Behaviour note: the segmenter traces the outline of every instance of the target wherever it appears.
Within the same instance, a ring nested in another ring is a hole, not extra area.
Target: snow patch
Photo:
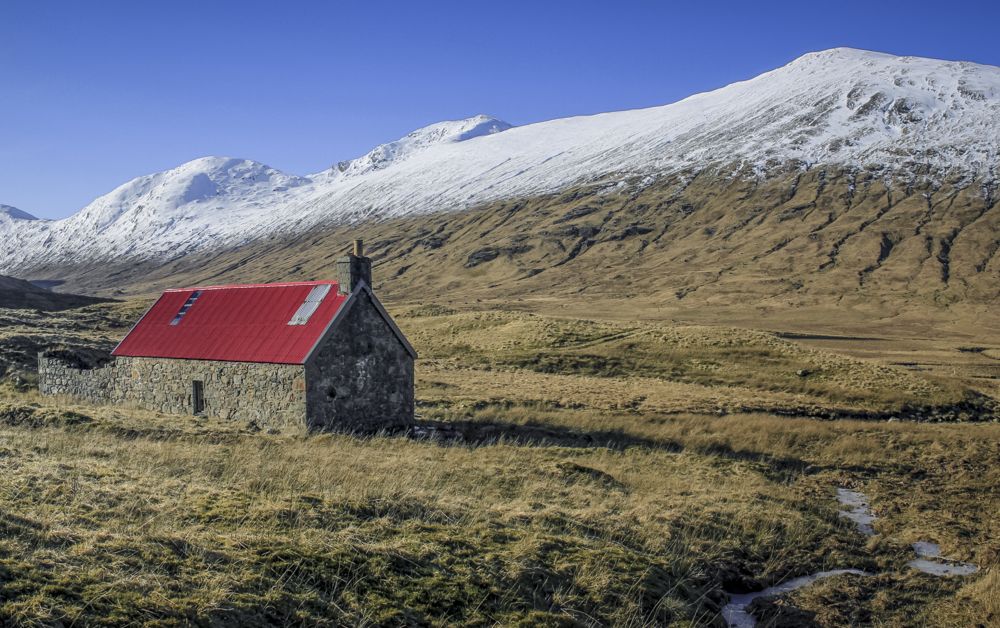
[[[837,488],[837,500],[841,505],[849,507],[851,510],[843,510],[839,511],[839,515],[854,522],[859,532],[867,536],[872,536],[876,533],[872,525],[876,517],[871,512],[867,497],[862,493],[844,488]]]
[[[907,565],[924,573],[936,576],[964,576],[973,574],[978,571],[978,567],[970,563],[966,563],[942,557],[939,544],[921,541],[911,544],[919,558],[908,562]]]

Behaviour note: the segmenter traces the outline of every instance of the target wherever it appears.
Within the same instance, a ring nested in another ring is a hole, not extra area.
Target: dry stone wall
[[[202,382],[205,415],[253,422],[263,427],[279,427],[291,425],[304,425],[306,421],[306,400],[305,371],[303,365],[294,365],[151,358],[119,357],[105,367],[86,370],[69,366],[58,360],[39,354],[39,389],[42,394],[70,396],[96,403],[130,403],[159,412],[190,415],[194,410],[194,381]]]
[[[38,362],[38,383],[39,391],[44,395],[66,395],[94,403],[108,402],[108,391],[112,375],[115,371],[111,366],[89,369],[82,369],[71,366],[56,358],[46,357],[43,353],[39,353]]]

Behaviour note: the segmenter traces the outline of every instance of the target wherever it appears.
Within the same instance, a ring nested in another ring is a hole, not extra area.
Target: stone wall
[[[133,404],[159,412],[178,414],[193,414],[193,384],[195,380],[203,382],[205,415],[254,422],[263,427],[276,427],[305,424],[306,406],[304,370],[303,365],[293,365],[151,358],[118,357],[108,366],[83,371],[40,354],[39,359],[39,389],[42,394],[62,394],[97,403]]]
[[[111,379],[116,371],[113,367],[114,362],[104,367],[89,369],[82,369],[71,366],[59,358],[47,357],[43,353],[39,353],[38,360],[38,383],[39,391],[44,395],[65,395],[95,403],[107,402]]]
[[[308,415],[310,428],[368,432],[411,425],[414,418],[414,360],[379,312],[366,291],[361,291],[354,302],[306,365]]]

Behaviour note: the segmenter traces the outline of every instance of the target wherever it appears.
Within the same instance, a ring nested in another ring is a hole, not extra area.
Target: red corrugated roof
[[[348,297],[338,294],[337,282],[309,282],[198,287],[165,291],[113,352],[114,356],[148,357],[294,364],[302,364]],[[315,286],[330,285],[329,291],[304,326],[288,324]],[[170,324],[188,300],[196,291],[200,293],[175,326]]]

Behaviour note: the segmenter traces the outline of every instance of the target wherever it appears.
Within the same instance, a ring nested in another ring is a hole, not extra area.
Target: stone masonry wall
[[[367,292],[361,292],[349,310],[306,365],[309,428],[368,432],[411,425],[414,419],[414,360],[375,307]]]
[[[190,415],[193,411],[193,380],[203,381],[204,415],[254,422],[263,427],[276,427],[305,424],[306,406],[304,367],[300,365],[266,364],[214,361],[119,357],[105,367],[88,370],[76,369],[57,360],[39,355],[39,389],[42,394],[63,394],[96,403],[130,403],[159,412]]]
[[[39,391],[44,395],[66,395],[94,403],[100,403],[108,401],[108,390],[112,376],[116,371],[112,367],[113,363],[105,367],[85,370],[72,367],[57,359],[46,357],[39,352],[38,361],[38,383]]]

